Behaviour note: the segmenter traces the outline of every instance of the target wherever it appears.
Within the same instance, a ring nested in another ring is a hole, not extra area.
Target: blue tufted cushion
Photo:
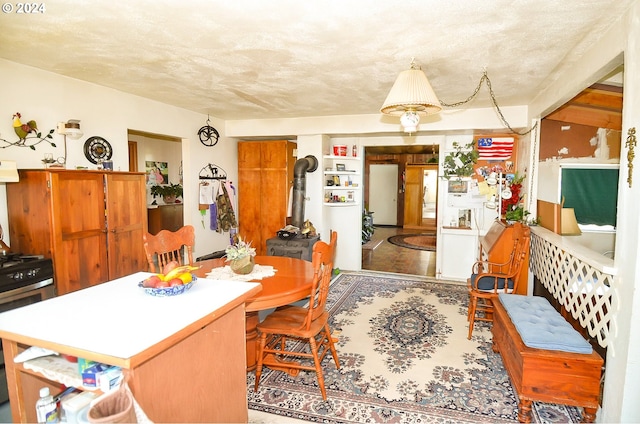
[[[472,287],[479,289],[477,290],[492,291],[494,288],[495,282],[495,278],[486,276],[481,278],[476,282],[478,274],[471,274],[470,282]],[[504,289],[505,279],[503,278],[498,278],[498,289]],[[513,279],[508,279],[507,285],[509,289],[513,289],[514,283]]]
[[[504,307],[526,346],[533,348],[588,354],[592,353],[592,347],[553,307],[544,297],[536,296],[528,296],[500,293],[499,298]]]

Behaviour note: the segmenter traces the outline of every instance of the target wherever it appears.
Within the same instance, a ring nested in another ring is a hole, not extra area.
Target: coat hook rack
[[[227,180],[227,174],[225,170],[219,166],[215,164],[209,163],[200,170],[199,175],[199,180]]]

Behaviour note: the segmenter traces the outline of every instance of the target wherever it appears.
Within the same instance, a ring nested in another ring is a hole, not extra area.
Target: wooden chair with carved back
[[[497,263],[486,261],[478,261],[473,264],[471,277],[467,281],[469,296],[468,318],[469,324],[468,339],[471,339],[475,321],[493,321],[493,302],[500,292],[509,293],[515,293],[520,282],[521,269],[524,264],[530,248],[530,228],[526,225],[518,222],[514,224],[513,248],[509,260],[504,263]]]
[[[161,230],[155,236],[147,232],[143,237],[144,248],[149,265],[150,272],[159,273],[168,262],[176,261],[181,265],[193,265],[193,250],[195,243],[195,234],[194,227],[190,225],[186,225],[175,231]]]
[[[323,399],[327,399],[321,363],[327,353],[330,352],[338,369],[341,367],[328,322],[329,315],[325,308],[332,274],[333,256],[335,246],[319,241],[314,244],[312,260],[314,269],[314,280],[307,306],[289,306],[271,313],[258,325],[259,337],[255,386],[254,391],[258,389],[263,367],[267,366],[272,369],[283,371],[295,376],[300,370],[315,371]],[[305,350],[293,350],[290,341],[302,341],[308,343],[310,353]],[[334,243],[337,238],[337,234],[331,238]]]

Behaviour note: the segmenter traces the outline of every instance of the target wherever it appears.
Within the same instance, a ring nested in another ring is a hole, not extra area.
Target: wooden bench
[[[593,350],[589,353],[576,353],[558,350],[534,348],[526,346],[509,314],[513,314],[513,299],[506,299],[502,296],[516,296],[526,302],[527,296],[501,294],[494,302],[493,341],[493,351],[501,354],[505,367],[519,397],[518,420],[527,423],[531,422],[531,403],[535,401],[583,407],[582,422],[593,422],[599,405],[603,359]],[[522,303],[523,315],[531,311],[531,306],[517,299],[516,303]],[[556,337],[552,334],[546,335],[544,331],[555,331],[543,329],[542,340]],[[559,316],[561,315],[549,304],[551,311]],[[549,317],[552,312],[546,312],[541,318]],[[502,302],[509,303],[509,313]],[[541,299],[548,304],[547,299],[535,297],[535,301]]]

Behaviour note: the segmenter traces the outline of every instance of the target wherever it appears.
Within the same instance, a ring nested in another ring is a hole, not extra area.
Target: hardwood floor
[[[386,240],[390,237],[397,234],[404,234],[421,233],[426,232],[415,229],[404,229],[401,227],[375,226],[375,231],[371,241],[382,241],[374,250],[363,249],[362,270],[368,270],[426,276],[435,277],[435,272],[436,268],[435,263],[436,252],[418,250],[397,246],[390,243]]]

